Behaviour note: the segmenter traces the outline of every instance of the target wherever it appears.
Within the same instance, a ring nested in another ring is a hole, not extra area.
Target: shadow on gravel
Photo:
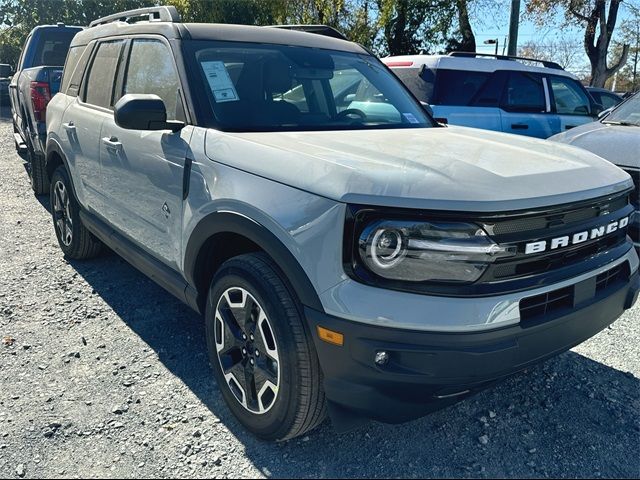
[[[349,434],[336,435],[327,422],[307,437],[278,445],[261,442],[245,432],[226,408],[209,368],[202,319],[115,255],[88,262],[72,262],[74,267],[135,333],[155,351],[167,369],[184,382],[245,446],[247,456],[263,473],[277,477],[450,477],[505,476],[528,477],[637,477],[640,471],[637,448],[640,444],[639,401],[640,382],[633,376],[603,365],[573,352],[564,354],[457,405],[408,424],[394,426],[373,424]]]

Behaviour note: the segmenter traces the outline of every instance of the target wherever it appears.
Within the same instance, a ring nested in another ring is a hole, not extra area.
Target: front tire
[[[207,299],[206,318],[207,344],[212,367],[226,403],[239,421],[256,436],[268,440],[284,440],[301,435],[319,425],[326,417],[326,403],[322,383],[322,375],[313,343],[308,332],[300,303],[276,264],[264,253],[252,253],[233,258],[222,265],[212,281]]]
[[[83,225],[79,215],[80,207],[73,193],[68,173],[64,166],[59,166],[52,175],[50,187],[50,203],[55,232],[60,247],[68,259],[87,259],[95,257],[101,252],[103,244]]]

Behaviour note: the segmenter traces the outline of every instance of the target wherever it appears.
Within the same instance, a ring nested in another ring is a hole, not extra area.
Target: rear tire
[[[96,256],[102,251],[103,243],[83,226],[79,215],[80,207],[74,196],[68,173],[64,166],[59,166],[52,176],[50,188],[50,198],[51,210],[56,236],[60,247],[64,253],[65,257],[72,259],[88,259]]]
[[[264,253],[251,253],[232,258],[222,265],[212,280],[207,300],[206,317],[207,342],[211,365],[227,405],[238,420],[252,433],[265,440],[286,440],[303,434],[319,425],[326,416],[326,402],[322,385],[323,379],[313,341],[307,329],[301,304],[277,265]]]
[[[44,158],[35,154],[29,146],[27,155],[28,161],[29,174],[31,186],[36,196],[44,195],[50,192],[50,183],[45,165]]]

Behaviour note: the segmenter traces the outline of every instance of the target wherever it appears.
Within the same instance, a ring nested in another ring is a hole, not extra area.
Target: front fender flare
[[[244,215],[232,212],[214,212],[201,219],[190,235],[185,252],[184,263],[184,271],[187,282],[193,286],[197,285],[196,273],[198,256],[205,242],[213,236],[220,233],[231,233],[243,236],[257,245],[271,257],[283,272],[303,305],[319,311],[324,311],[318,295],[307,275],[292,253],[274,234],[265,227]]]

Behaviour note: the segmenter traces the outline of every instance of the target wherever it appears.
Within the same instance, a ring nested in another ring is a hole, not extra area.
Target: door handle
[[[61,124],[66,131],[75,131],[76,128],[73,121],[69,121],[71,122]]]
[[[529,125],[527,124],[511,124],[511,128],[515,130],[525,130],[529,128]]]
[[[116,151],[121,149],[122,147],[122,143],[118,141],[117,137],[113,136],[109,137],[103,137],[102,140],[103,144],[108,148],[106,149],[116,150]]]

